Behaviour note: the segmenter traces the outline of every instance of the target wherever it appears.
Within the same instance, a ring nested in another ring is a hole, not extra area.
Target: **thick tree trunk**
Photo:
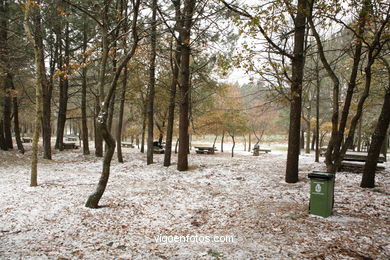
[[[375,185],[375,174],[377,163],[378,158],[381,150],[382,144],[385,140],[386,135],[388,128],[390,120],[390,89],[388,89],[386,93],[383,106],[374,132],[371,139],[371,144],[369,149],[368,154],[364,168],[363,173],[361,184],[360,186],[364,188],[373,188]]]
[[[2,141],[4,149],[12,149],[13,147],[11,128],[12,121],[11,117],[12,105],[12,78],[10,73],[10,69],[11,71],[9,60],[11,59],[9,55],[8,44],[8,30],[9,10],[8,1],[0,1],[0,77],[5,81],[3,82],[0,81],[0,86],[3,85],[3,113],[2,117],[3,117],[1,136]]]
[[[196,2],[195,0],[185,0],[184,2],[183,25],[180,29],[180,38],[182,49],[182,53],[180,71],[180,105],[179,128],[179,137],[180,141],[179,146],[178,160],[177,169],[180,171],[184,171],[188,170],[188,162],[189,140],[189,109],[190,105],[189,101],[190,85],[190,56],[191,52],[190,41],[192,22],[192,17],[194,10]]]
[[[297,14],[295,18],[294,47],[292,65],[291,99],[290,110],[290,117],[287,159],[285,181],[288,183],[294,183],[298,181],[298,167],[300,147],[299,146],[301,123],[302,92],[303,73],[305,61],[304,56],[305,26],[306,24],[307,0],[298,0]]]

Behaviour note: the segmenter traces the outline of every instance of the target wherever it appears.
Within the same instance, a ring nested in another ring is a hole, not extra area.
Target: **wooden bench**
[[[199,146],[195,146],[197,147],[193,147],[196,149],[196,153],[199,154],[214,154],[217,149],[214,147]]]
[[[153,153],[156,154],[164,154],[165,152],[166,151],[162,148],[157,146],[154,146],[153,149]]]
[[[365,163],[354,161],[355,162],[342,161],[341,164],[341,170],[354,172],[359,173],[360,173],[363,171]],[[376,169],[376,170],[380,171],[385,169],[385,166],[382,164],[377,164]]]
[[[271,152],[271,149],[265,148],[259,148],[255,147],[254,149],[253,147],[253,155],[255,156],[259,156],[259,153],[262,152],[267,153]]]
[[[126,142],[122,142],[121,145],[123,147],[130,148],[134,148],[134,145],[132,143]]]
[[[344,161],[364,162],[366,161],[367,157],[367,153],[355,152],[347,152],[344,157],[343,160]],[[377,162],[380,163],[384,163],[386,160],[387,159],[383,156],[381,154],[378,158]]]
[[[78,145],[77,147],[76,143],[63,143],[62,147],[63,147],[64,150],[73,149],[78,149]]]
[[[22,143],[32,143],[32,138],[28,137],[23,137],[22,139]]]
[[[349,170],[353,172],[362,172],[363,169],[367,158],[367,153],[357,152],[347,152],[344,157],[342,162],[341,163],[341,169],[344,170]],[[383,164],[386,160],[387,159],[383,156],[381,154],[378,158],[377,163],[377,170],[382,170],[386,168]]]
[[[271,149],[259,149],[259,152],[263,152],[267,153],[271,152]]]

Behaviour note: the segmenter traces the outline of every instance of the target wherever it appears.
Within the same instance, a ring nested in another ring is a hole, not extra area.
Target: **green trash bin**
[[[332,215],[333,204],[334,186],[334,176],[332,173],[322,172],[314,172],[307,175],[311,180],[310,203],[309,207],[310,211],[310,214],[326,217]]]

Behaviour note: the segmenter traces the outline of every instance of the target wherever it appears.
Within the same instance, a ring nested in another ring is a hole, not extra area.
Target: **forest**
[[[270,1],[226,0],[0,0],[0,259],[343,259],[390,259],[390,165],[388,161],[390,110],[390,3],[385,0],[276,0]]]

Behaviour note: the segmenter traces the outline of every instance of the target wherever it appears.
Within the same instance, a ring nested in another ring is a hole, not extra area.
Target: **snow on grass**
[[[326,219],[308,214],[309,192],[309,180],[306,175],[314,170],[324,170],[324,163],[314,163],[313,155],[300,155],[300,182],[288,185],[284,180],[286,154],[282,152],[265,154],[253,158],[249,152],[237,152],[233,159],[228,152],[211,155],[190,154],[190,171],[177,172],[175,163],[170,167],[161,167],[163,155],[155,155],[155,164],[147,166],[143,155],[135,149],[125,149],[124,153],[126,163],[120,164],[113,160],[110,179],[107,189],[100,203],[103,207],[99,209],[89,209],[84,207],[87,197],[94,189],[99,177],[102,163],[100,158],[80,155],[80,151],[68,151],[54,154],[52,161],[42,160],[39,165],[38,187],[29,187],[29,153],[22,155],[12,152],[0,152],[0,259],[11,259],[105,259],[110,258],[133,259],[256,259],[260,258],[283,259],[289,258],[298,259],[353,259],[365,257],[385,259],[390,257],[390,200],[389,163],[386,170],[377,174],[377,189],[359,189],[361,174],[339,173],[336,178],[334,215]],[[224,243],[214,242],[197,242],[166,243],[155,240],[160,236],[205,236],[210,237],[233,236],[233,241]]]

